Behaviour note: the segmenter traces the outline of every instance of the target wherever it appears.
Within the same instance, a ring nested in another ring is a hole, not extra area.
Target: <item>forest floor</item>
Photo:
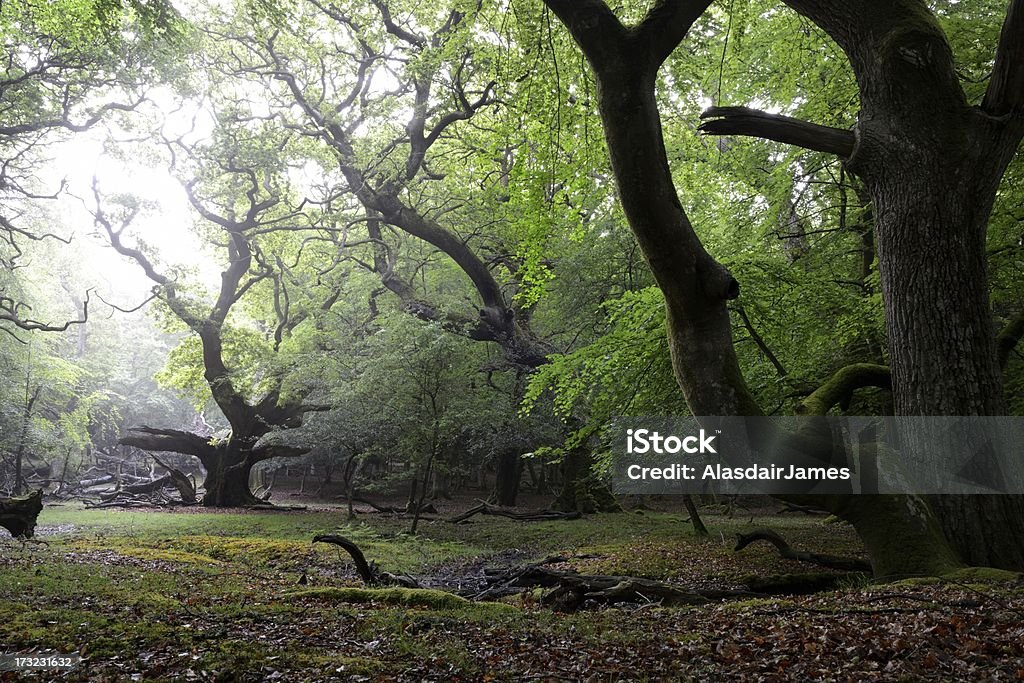
[[[51,651],[82,654],[83,664],[67,673],[40,673],[40,680],[354,681],[877,680],[1024,680],[1024,582],[982,573],[953,580],[924,579],[878,585],[852,578],[830,592],[726,601],[698,607],[666,608],[653,604],[558,613],[539,605],[534,593],[495,603],[470,602],[441,591],[361,590],[348,556],[337,547],[309,543],[316,533],[338,533],[353,539],[385,571],[428,577],[451,586],[484,567],[516,566],[557,554],[568,558],[558,566],[582,572],[644,576],[698,588],[742,587],[749,575],[769,576],[820,571],[779,557],[770,545],[757,544],[733,553],[734,533],[771,526],[799,549],[856,556],[861,550],[851,529],[816,517],[738,513],[734,518],[707,514],[712,539],[698,540],[677,511],[590,515],[576,521],[522,522],[480,516],[459,526],[436,518],[421,521],[419,536],[407,536],[408,518],[366,513],[347,523],[342,509],[313,508],[299,512],[87,510],[71,504],[46,508],[39,519],[42,544],[0,539],[0,654]],[[10,672],[0,674],[0,681],[23,680]]]

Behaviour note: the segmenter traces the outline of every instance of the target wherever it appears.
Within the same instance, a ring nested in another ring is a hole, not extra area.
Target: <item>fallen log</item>
[[[801,513],[813,515],[830,515],[828,511],[813,506],[801,505],[788,502],[783,502],[784,507],[779,510],[778,514],[793,513]]]
[[[492,599],[534,588],[552,588],[541,599],[541,603],[562,609],[575,609],[588,600],[604,604],[658,602],[667,606],[699,605],[726,598],[756,595],[747,591],[717,590],[689,590],[680,586],[639,577],[611,575],[584,575],[569,571],[548,569],[538,564],[487,576],[489,587],[473,596],[474,599]]]
[[[116,480],[116,476],[112,474],[106,474],[96,478],[79,480],[79,488],[83,489],[87,489],[103,485],[114,483]]]
[[[37,518],[43,508],[42,499],[42,488],[27,495],[10,498],[0,498],[0,527],[7,529],[14,538],[31,538],[34,534]]]
[[[561,610],[576,610],[587,601],[603,604],[632,603],[657,603],[670,606],[699,605],[722,599],[758,595],[748,591],[722,590],[689,590],[684,587],[639,577],[625,576],[584,575],[569,571],[549,569],[542,565],[553,561],[565,559],[552,557],[539,563],[517,568],[501,570],[484,570],[483,591],[477,581],[470,581],[478,586],[470,590],[447,591],[475,600],[490,600],[520,593],[533,588],[547,588],[552,589],[541,598],[541,603]],[[349,553],[364,584],[368,586],[397,585],[409,588],[428,588],[413,578],[379,571],[372,561],[368,561],[355,543],[345,537],[334,535],[317,535],[312,541],[338,545]]]
[[[518,521],[579,520],[583,516],[579,511],[563,512],[548,509],[524,512],[517,512],[503,508],[481,501],[479,504],[454,517],[447,519],[448,523],[460,523],[478,514],[504,517]]]
[[[737,543],[733,551],[740,551],[752,543],[759,541],[765,541],[774,545],[779,552],[780,556],[786,559],[814,564],[820,566],[845,571],[871,573],[872,569],[870,563],[864,560],[852,558],[794,550],[778,533],[770,529],[759,529],[746,534],[737,534]]]
[[[397,507],[377,504],[370,500],[359,496],[353,496],[351,501],[367,505],[377,512],[385,514],[412,514],[415,512],[407,506],[403,507]],[[428,503],[420,507],[419,513],[436,513],[437,511],[432,504]],[[337,496],[340,498],[346,497],[344,496]]]
[[[170,475],[166,475],[147,481],[127,485],[122,487],[121,491],[128,494],[140,494],[151,493],[167,486],[171,485],[171,480]]]

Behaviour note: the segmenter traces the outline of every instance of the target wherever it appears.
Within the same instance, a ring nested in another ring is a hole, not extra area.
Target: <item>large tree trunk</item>
[[[963,565],[946,540],[930,507],[920,497],[883,495],[833,496],[827,508],[854,526],[868,551],[874,575],[878,577],[905,577],[942,575]]]
[[[1024,0],[1011,0],[988,89],[980,106],[971,106],[961,88],[947,40],[936,18],[920,0],[786,0],[787,4],[822,27],[846,52],[859,82],[862,107],[855,134],[742,108],[715,108],[705,114],[724,118],[701,127],[712,134],[735,133],[765,137],[847,157],[849,170],[863,180],[872,201],[892,372],[896,415],[953,416],[1004,415],[1007,409],[1001,380],[1000,357],[989,308],[985,245],[988,220],[999,183],[1024,134]],[[1018,496],[945,496],[928,498],[943,531],[965,562],[1024,569],[1024,499]],[[926,436],[910,434],[904,447],[918,455],[942,454]]]
[[[205,492],[201,505],[208,507],[242,507],[261,504],[264,502],[254,496],[250,488],[250,478],[253,465],[238,448],[223,446],[215,449],[213,454],[201,459],[207,472],[204,484]]]
[[[258,463],[274,457],[296,457],[308,453],[310,449],[273,444],[257,445],[258,437],[244,439],[234,437],[211,446],[208,437],[178,430],[143,427],[132,428],[132,433],[118,440],[121,444],[137,447],[147,451],[184,453],[199,458],[207,472],[204,487],[206,491],[202,500],[203,505],[209,507],[238,507],[263,504],[250,490],[249,481],[252,468]]]
[[[818,22],[846,49],[860,84],[862,109],[857,126],[857,141],[848,168],[863,179],[873,199],[878,260],[885,310],[896,414],[940,416],[1006,415],[1007,409],[989,300],[986,247],[987,225],[999,183],[1024,131],[1020,117],[1007,116],[988,95],[980,108],[970,106],[959,84],[948,43],[935,18],[922,7],[907,1],[888,6],[881,16],[864,16],[841,31],[830,17]],[[961,559],[971,564],[1024,569],[1024,499],[1020,496],[944,496],[929,498],[944,533]],[[817,21],[816,11],[801,0],[791,3]],[[864,42],[867,27],[883,29]]]
[[[1024,495],[945,495],[927,497],[942,529],[960,558],[969,565],[986,566],[1019,571],[1024,570]]]

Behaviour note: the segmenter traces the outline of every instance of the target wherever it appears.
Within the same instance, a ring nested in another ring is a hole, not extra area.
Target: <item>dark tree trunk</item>
[[[28,443],[29,430],[33,407],[39,396],[42,389],[41,385],[37,386],[34,392],[30,392],[30,377],[26,377],[25,386],[25,403],[23,409],[22,422],[19,439],[15,454],[15,480],[13,493],[17,496],[25,492],[26,486],[24,471],[24,456]]]
[[[496,462],[496,477],[494,489],[491,498],[497,505],[509,507],[515,506],[519,490],[522,473],[522,460],[518,451],[505,451],[498,454]]]
[[[1024,495],[947,495],[928,497],[943,530],[961,559],[969,565],[986,566],[1018,571],[1024,570]]]
[[[274,457],[295,457],[306,454],[310,449],[278,445],[253,446],[259,438],[234,438],[211,445],[208,437],[178,430],[138,427],[131,429],[133,433],[120,439],[120,444],[138,447],[147,451],[184,453],[199,458],[207,472],[204,487],[206,491],[202,500],[203,505],[209,507],[237,507],[264,504],[251,493],[249,484],[252,468],[258,463]]]
[[[592,471],[593,459],[589,449],[578,447],[568,450],[562,462],[562,487],[558,496],[551,506],[554,511],[590,513],[597,512],[621,512],[621,508],[608,486],[595,477]]]
[[[205,492],[201,505],[208,507],[242,507],[263,504],[261,500],[254,496],[250,488],[250,478],[253,465],[237,449],[225,447],[216,448],[216,454],[202,460],[207,472],[204,484]]]
[[[695,534],[699,537],[709,537],[709,532],[701,518],[697,507],[691,495],[683,495],[683,501],[689,515]]]
[[[405,508],[407,513],[411,513],[415,512],[417,505],[420,479],[419,478],[419,470],[414,468],[412,475],[407,503]]]
[[[997,67],[981,106],[971,106],[962,90],[946,36],[927,8],[909,0],[879,4],[870,11],[842,17],[835,16],[835,3],[816,0],[789,0],[789,4],[824,28],[848,54],[860,86],[861,104],[856,141],[847,167],[864,181],[873,200],[877,252],[885,310],[896,415],[1006,415],[1007,409],[989,300],[986,246],[987,229],[997,187],[1024,134],[1021,85],[1006,76],[1013,69],[1019,82],[1020,38],[1024,9],[1019,1],[1011,4],[997,56]],[[1024,569],[1024,499],[1019,496],[944,496],[928,498],[941,528],[961,559],[971,564]]]

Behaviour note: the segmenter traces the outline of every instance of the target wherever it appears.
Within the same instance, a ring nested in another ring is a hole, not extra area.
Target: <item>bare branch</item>
[[[380,13],[387,32],[405,42],[415,46],[421,47],[426,44],[426,38],[397,25],[394,21],[389,8],[383,0],[371,0]]]
[[[738,135],[764,138],[820,152],[835,154],[844,159],[852,157],[855,144],[854,132],[806,122],[789,116],[773,114],[745,107],[712,107],[701,114],[702,123],[697,130],[708,135]]]
[[[24,308],[31,311],[31,307],[26,304],[14,302],[10,297],[0,297],[0,321],[9,322],[22,330],[48,332],[65,332],[71,325],[84,324],[88,319],[88,307],[91,288],[86,293],[82,308],[82,314],[79,319],[67,321],[60,324],[50,324],[27,318],[20,317],[18,313],[19,309]]]
[[[103,105],[94,112],[83,123],[75,123],[66,118],[37,121],[9,126],[0,126],[0,135],[10,136],[56,128],[61,128],[73,132],[83,132],[91,128],[101,121],[106,114],[112,111],[134,111],[146,98],[141,97],[135,101],[127,104],[119,103],[108,103]]]

